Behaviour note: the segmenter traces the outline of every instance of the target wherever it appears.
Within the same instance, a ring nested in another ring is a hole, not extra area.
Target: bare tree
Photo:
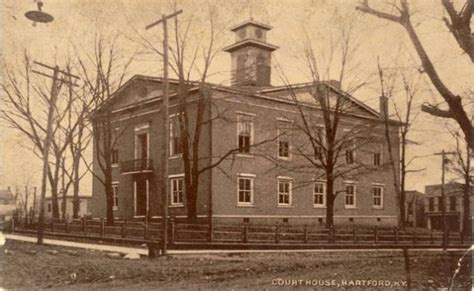
[[[96,36],[94,50],[90,56],[82,57],[77,48],[76,53],[80,67],[81,73],[81,77],[85,84],[86,92],[86,97],[83,101],[83,105],[84,115],[79,117],[92,125],[93,144],[94,158],[99,169],[89,169],[95,179],[103,185],[104,189],[106,204],[106,221],[107,225],[114,225],[113,206],[112,167],[112,154],[116,146],[117,141],[120,134],[116,133],[112,123],[112,114],[109,107],[107,106],[113,95],[114,91],[121,86],[126,75],[129,67],[133,60],[133,57],[127,58],[122,56],[117,47],[119,35],[115,35],[110,41],[101,36]],[[77,156],[82,156],[77,150],[84,147],[78,139],[84,132],[84,127],[78,129],[75,137],[78,142],[72,150]],[[75,208],[77,211],[77,196],[75,191]],[[76,168],[73,174],[77,179],[78,173]],[[80,161],[76,160],[74,166],[77,167]]]
[[[412,126],[419,114],[413,110],[414,102],[415,98],[419,92],[419,83],[421,75],[417,72],[418,76],[409,76],[404,72],[392,72],[387,75],[388,69],[383,69],[379,63],[378,67],[382,97],[385,102],[391,101],[395,112],[392,117],[399,122],[400,128],[400,155],[395,155],[393,151],[389,148],[389,156],[396,193],[398,197],[399,217],[399,226],[403,229],[405,228],[407,219],[405,204],[406,204],[406,184],[407,174],[422,171],[425,169],[409,169],[410,164],[419,156],[414,156],[407,160],[408,145],[416,144],[408,138],[411,131]],[[385,129],[385,137],[388,144],[393,143],[390,131],[390,116],[388,112],[381,113],[384,117]],[[397,98],[393,88],[397,85],[397,74],[400,74],[401,78],[404,98]]]
[[[32,70],[30,58],[25,54],[23,64],[25,70],[6,70],[7,81],[2,84],[2,88],[5,93],[5,98],[2,100],[4,105],[0,117],[7,125],[16,130],[30,142],[30,148],[34,154],[43,160],[44,154],[44,145],[47,131],[46,122],[46,117],[44,113],[48,112],[50,106],[50,93],[45,88],[41,86],[39,81],[35,83],[31,75]],[[69,112],[71,103],[73,99],[69,96],[56,104],[52,110],[55,112],[52,131],[50,152],[53,154],[53,159],[49,163],[47,170],[47,175],[51,189],[53,218],[59,218],[58,193],[59,171],[61,167],[61,160],[71,140],[69,135],[63,134],[61,138],[59,137],[62,130],[62,123]],[[72,85],[71,80],[67,81],[64,78],[56,90],[57,94],[60,94],[62,84],[66,83],[70,88]]]
[[[463,223],[463,227],[462,231],[466,234],[471,234],[471,223],[470,200],[473,193],[472,191],[473,179],[472,173],[474,172],[474,166],[472,162],[474,155],[470,147],[468,147],[462,139],[462,134],[457,130],[448,128],[450,133],[456,141],[455,153],[455,157],[447,163],[448,171],[454,174],[456,178],[461,180],[463,185],[463,218],[462,216]]]
[[[456,94],[449,89],[440,77],[431,59],[428,55],[419,37],[411,20],[411,11],[407,0],[400,0],[400,5],[395,7],[399,14],[393,14],[374,9],[369,4],[369,0],[365,0],[356,8],[363,12],[401,25],[406,30],[413,45],[420,59],[424,71],[428,76],[431,82],[448,106],[448,110],[440,109],[439,105],[435,105],[426,103],[422,105],[422,110],[434,116],[451,119],[455,120],[463,132],[466,143],[474,150],[474,144],[473,140],[474,130],[462,102],[461,96]],[[474,54],[470,24],[474,5],[472,0],[466,0],[463,8],[457,11],[451,1],[447,0],[441,0],[442,4],[449,15],[450,19],[444,18],[444,21],[460,46],[474,62]]]
[[[326,185],[326,227],[331,229],[334,225],[334,204],[339,193],[348,193],[349,189],[338,189],[336,185],[337,181],[362,175],[368,171],[373,171],[373,164],[366,164],[363,159],[358,159],[354,156],[356,151],[363,152],[370,148],[370,145],[383,143],[383,133],[380,129],[383,122],[374,116],[374,112],[366,108],[361,111],[369,110],[371,118],[358,119],[357,115],[360,115],[360,106],[350,94],[354,92],[366,84],[366,81],[353,79],[348,82],[347,89],[343,92],[340,87],[347,78],[346,75],[350,69],[349,63],[357,47],[354,42],[350,28],[347,26],[340,29],[340,37],[330,44],[329,53],[323,54],[322,59],[318,59],[310,45],[304,49],[305,62],[308,67],[312,79],[311,84],[301,91],[292,87],[283,70],[279,70],[280,76],[284,82],[297,110],[297,119],[291,126],[292,136],[300,136],[299,141],[296,137],[292,153],[304,160],[305,166],[292,161],[291,170],[297,172],[313,173],[316,179],[324,180]],[[337,81],[330,81],[330,70],[337,58],[340,69],[337,75]],[[339,51],[341,56],[335,56]]]

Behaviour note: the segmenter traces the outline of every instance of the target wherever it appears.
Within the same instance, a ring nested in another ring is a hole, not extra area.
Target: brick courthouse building
[[[325,183],[321,177],[322,171],[315,168],[313,173],[299,173],[290,166],[304,164],[306,159],[292,152],[301,137],[278,134],[284,124],[298,122],[299,115],[292,100],[287,86],[270,86],[271,54],[277,47],[266,43],[266,34],[272,27],[251,20],[232,28],[236,35],[236,42],[224,50],[231,54],[233,77],[231,86],[212,85],[212,106],[208,106],[209,116],[222,115],[204,126],[200,145],[201,167],[211,164],[233,148],[239,148],[238,152],[223,161],[220,165],[205,172],[200,178],[197,205],[198,218],[205,220],[210,217],[217,222],[286,223],[324,223],[326,214]],[[160,160],[163,138],[160,110],[162,93],[162,78],[135,75],[118,90],[106,109],[112,113],[114,126],[119,136],[113,154],[114,217],[127,218],[161,217],[162,202],[161,191],[157,183],[160,176]],[[388,160],[388,146],[384,139],[384,126],[379,113],[339,89],[336,82],[319,82],[332,94],[341,94],[352,106],[351,113],[345,115],[342,127],[361,122],[370,122],[377,124],[371,132],[379,135],[375,142],[354,150],[350,153],[354,162],[364,161],[370,165],[369,170],[335,181],[335,191],[346,190],[336,198],[334,208],[334,220],[336,224],[366,224],[386,226],[397,224],[397,207],[392,172],[386,164]],[[186,201],[184,193],[184,174],[176,130],[177,101],[174,92],[178,83],[170,79],[170,101],[169,214],[178,218],[186,216]],[[293,92],[304,100],[307,108],[313,112],[318,124],[322,124],[321,111],[307,96],[314,83],[292,85]],[[103,186],[97,181],[93,181],[93,216],[105,216],[105,198]],[[398,161],[399,146],[397,125],[391,125],[392,149]],[[191,117],[195,108],[191,93],[188,104]],[[197,82],[191,92],[196,92],[199,88]],[[263,143],[258,147],[248,146],[257,143]]]

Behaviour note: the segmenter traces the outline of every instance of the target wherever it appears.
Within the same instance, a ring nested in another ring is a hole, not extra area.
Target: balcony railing
[[[137,160],[132,160],[124,161],[120,163],[120,173],[125,174],[133,173],[137,173],[152,172],[153,170],[153,161],[150,159],[135,159]]]

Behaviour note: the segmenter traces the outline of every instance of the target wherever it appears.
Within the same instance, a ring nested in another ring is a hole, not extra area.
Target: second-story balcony
[[[130,160],[121,162],[120,165],[120,173],[124,174],[145,173],[149,173],[153,172],[153,161],[150,159],[136,159],[134,160]]]

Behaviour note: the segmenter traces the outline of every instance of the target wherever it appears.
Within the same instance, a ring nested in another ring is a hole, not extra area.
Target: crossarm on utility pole
[[[183,11],[184,10],[180,10],[166,16],[163,16],[163,18],[159,20],[155,21],[155,22],[148,25],[146,27],[147,30],[165,21],[182,13]]]

